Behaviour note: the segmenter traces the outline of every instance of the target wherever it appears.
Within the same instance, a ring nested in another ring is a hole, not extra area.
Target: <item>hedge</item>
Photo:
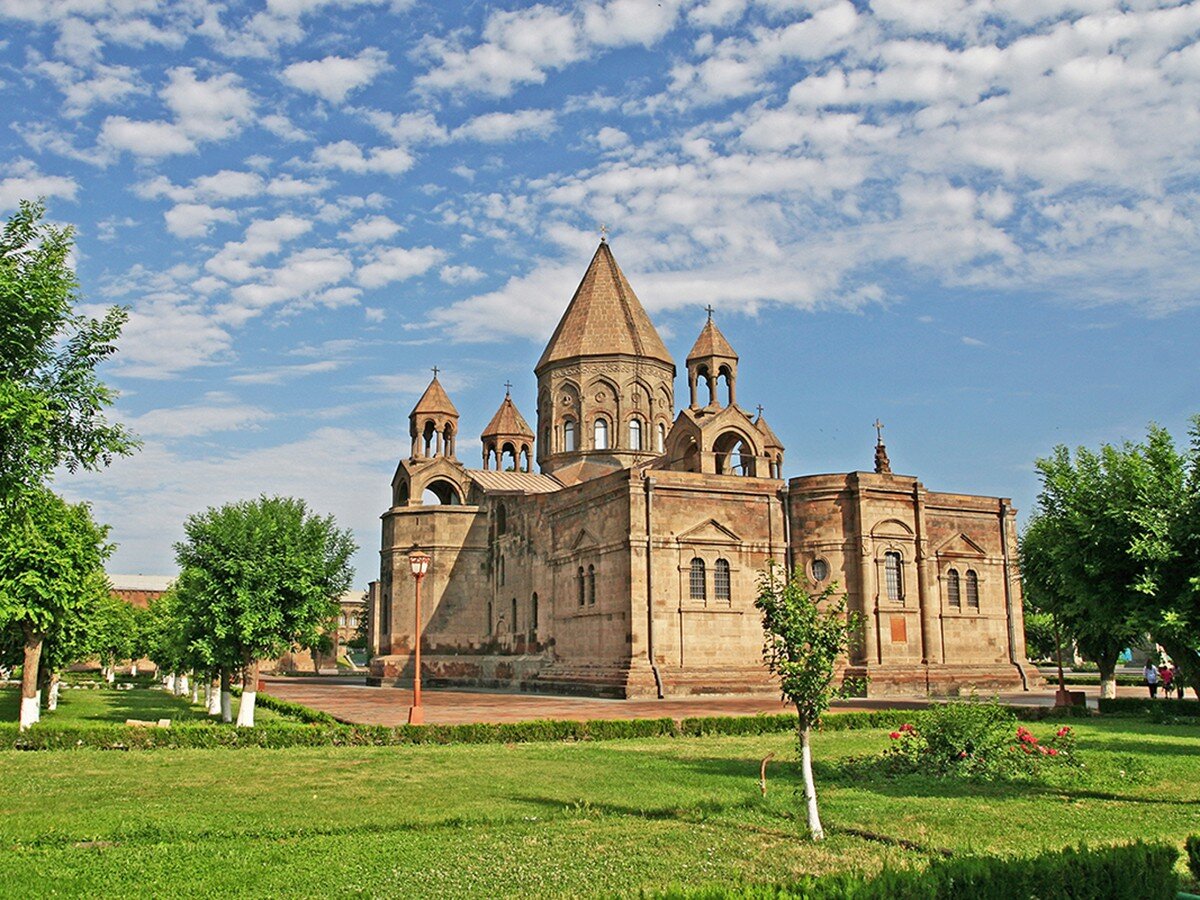
[[[1132,844],[1092,849],[1082,846],[1028,858],[966,857],[932,861],[927,869],[887,869],[874,876],[846,873],[806,878],[784,885],[723,885],[697,889],[675,889],[662,893],[643,893],[643,897],[697,900],[717,900],[721,898],[756,898],[778,900],[887,900],[918,897],[933,900],[1019,900],[1023,898],[1062,898],[1066,900],[1126,900],[1132,896],[1146,900],[1173,900],[1179,887],[1174,867],[1179,854],[1173,845],[1138,842]]]
[[[1189,870],[1194,880],[1200,885],[1200,835],[1191,835],[1186,839],[1185,848]]]
[[[1099,710],[1101,714],[1122,715],[1145,715],[1150,714],[1180,717],[1200,717],[1200,702],[1193,699],[1160,699],[1119,697],[1119,698],[1099,698]]]

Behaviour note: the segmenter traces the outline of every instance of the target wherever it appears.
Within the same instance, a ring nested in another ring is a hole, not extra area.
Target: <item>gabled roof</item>
[[[730,358],[736,361],[738,356],[729,343],[710,317],[701,332],[687,358],[688,365],[694,360],[713,357]]]
[[[759,412],[758,418],[754,423],[757,428],[764,438],[764,447],[783,449],[782,443],[767,423],[761,412]]]
[[[468,477],[486,491],[521,492],[529,494],[554,492],[562,489],[562,484],[551,476],[538,473],[506,472],[470,469],[467,473]]]
[[[456,417],[460,415],[435,375],[410,414],[415,415],[426,413],[439,413]]]
[[[651,358],[673,366],[674,362],[642,305],[617,264],[606,241],[602,241],[569,304],[536,366],[535,371],[553,362],[585,356],[601,356],[618,354]]]
[[[534,433],[513,403],[510,396],[506,395],[501,405],[481,435],[484,439],[495,436],[518,436],[533,439]]]

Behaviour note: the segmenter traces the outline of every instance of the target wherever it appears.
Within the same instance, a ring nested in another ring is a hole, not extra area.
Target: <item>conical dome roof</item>
[[[710,317],[703,328],[687,358],[688,365],[695,360],[700,360],[713,357],[737,360],[738,356],[729,343]]]
[[[569,304],[536,366],[535,372],[553,362],[586,356],[627,355],[655,359],[673,367],[674,362],[642,305],[617,264],[607,242],[602,241]]]
[[[409,415],[428,414],[440,414],[458,417],[459,413],[451,401],[435,374],[432,380]]]
[[[517,409],[510,396],[507,395],[483,432],[481,438],[486,439],[492,437],[524,437],[532,440],[535,434]]]

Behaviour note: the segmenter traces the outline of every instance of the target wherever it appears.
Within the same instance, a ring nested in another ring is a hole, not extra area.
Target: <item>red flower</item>
[[[899,727],[899,732],[911,733],[915,731],[915,728],[912,724],[906,723]]]
[[[964,750],[959,753],[959,758],[966,758],[968,754],[967,755],[967,751]]]
[[[1064,726],[1056,732],[1056,736],[1061,738],[1069,734],[1071,729],[1067,726]]]
[[[1048,751],[1048,755],[1053,756],[1059,755],[1058,754],[1058,750],[1054,748],[1049,748]]]
[[[894,740],[900,738],[900,733],[895,731],[894,731],[889,734],[890,738]]]

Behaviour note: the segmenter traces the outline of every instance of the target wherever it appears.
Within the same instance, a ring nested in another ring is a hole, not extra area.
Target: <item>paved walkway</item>
[[[792,709],[771,696],[726,696],[636,700],[614,700],[500,692],[427,689],[422,692],[426,723],[451,724],[486,722],[509,722],[543,719],[583,720],[738,715],[788,712]],[[366,686],[364,677],[264,677],[264,688],[272,695],[330,713],[341,720],[364,724],[395,725],[406,723],[412,694],[409,689]],[[833,705],[839,711],[896,708],[919,708],[928,704],[928,698],[915,696],[841,701]],[[1054,705],[1054,688],[1035,691],[999,694],[1002,702],[1025,705]],[[1118,696],[1146,696],[1145,688],[1118,688]],[[1099,688],[1084,688],[1093,706]]]

